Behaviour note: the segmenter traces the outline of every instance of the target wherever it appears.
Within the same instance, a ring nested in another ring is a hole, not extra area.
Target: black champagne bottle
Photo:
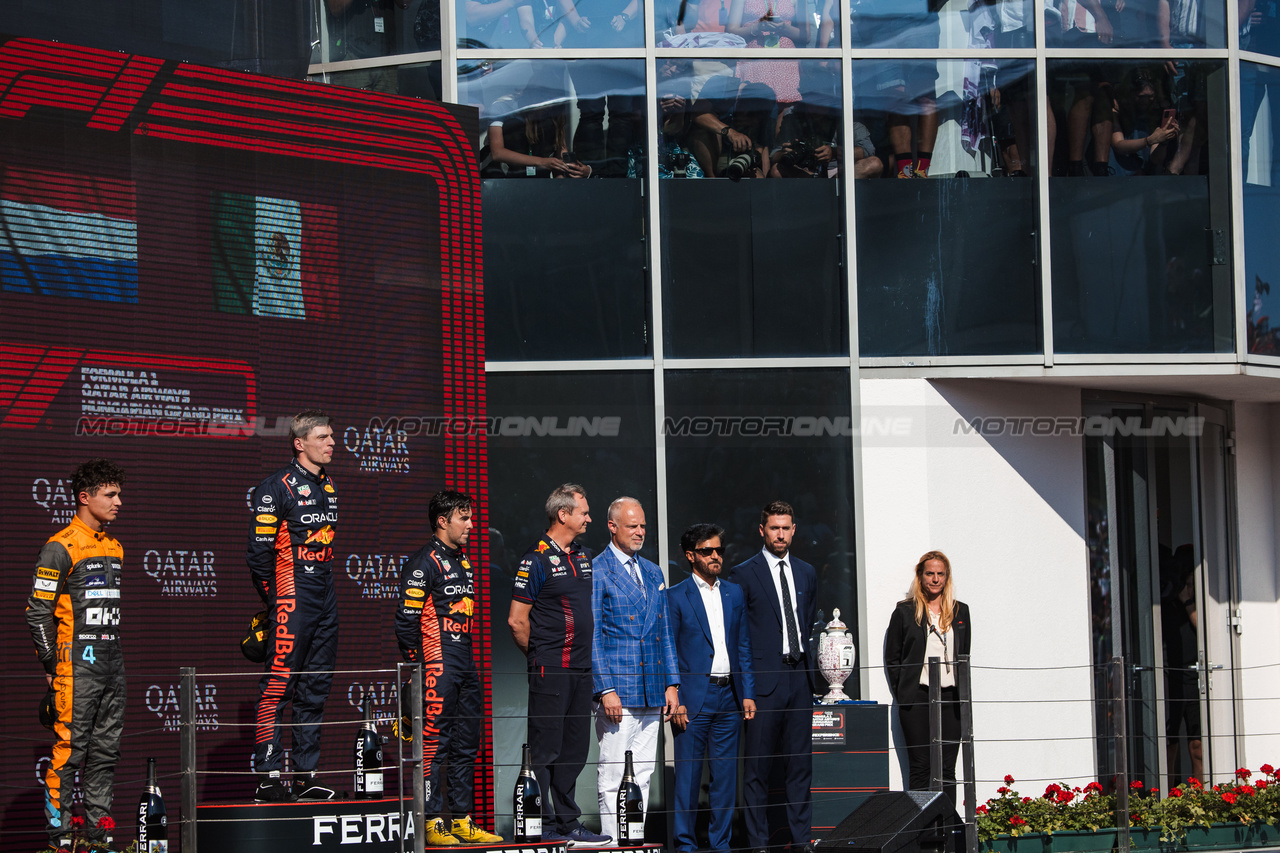
[[[540,842],[542,835],[542,798],[538,781],[533,772],[530,746],[526,743],[522,747],[522,762],[520,772],[514,789],[513,802],[515,819],[514,824],[514,842],[519,843]]]
[[[157,782],[156,759],[148,758],[147,782],[138,804],[137,815],[138,828],[136,850],[140,853],[168,853],[166,808]]]
[[[624,772],[617,797],[617,808],[616,812],[619,837],[619,843],[642,844],[644,840],[644,813],[641,789],[635,780],[632,750],[627,750],[625,754],[625,763]]]
[[[372,714],[371,699],[366,695],[363,704],[363,723],[357,734],[354,746],[355,769],[353,788],[354,797],[360,799],[376,799],[383,795],[384,785],[381,738],[378,736]]]

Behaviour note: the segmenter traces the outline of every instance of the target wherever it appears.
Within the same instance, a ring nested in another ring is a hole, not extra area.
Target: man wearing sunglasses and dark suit
[[[731,825],[736,798],[737,757],[741,720],[754,718],[755,709],[751,643],[745,620],[745,604],[740,587],[718,580],[724,563],[723,528],[706,523],[690,526],[681,537],[681,545],[694,576],[670,588],[668,607],[680,673],[682,703],[671,720],[675,731],[675,849],[681,853],[698,851],[695,829],[703,763],[710,753],[709,851],[725,853],[730,850]]]

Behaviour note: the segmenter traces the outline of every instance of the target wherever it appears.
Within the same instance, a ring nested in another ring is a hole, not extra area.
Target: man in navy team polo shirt
[[[604,846],[612,837],[593,833],[580,824],[581,810],[575,800],[575,784],[588,756],[593,684],[591,671],[592,609],[592,570],[590,553],[576,541],[590,522],[589,508],[583,487],[569,483],[556,488],[545,503],[549,526],[545,535],[524,555],[517,571],[508,623],[517,646],[527,655],[529,672],[528,735],[534,772],[543,793],[543,841],[565,842],[581,847]]]

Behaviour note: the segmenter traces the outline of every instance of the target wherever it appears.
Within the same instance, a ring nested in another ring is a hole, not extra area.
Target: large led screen
[[[384,721],[395,714],[397,648],[393,632],[399,567],[430,538],[426,499],[438,488],[459,488],[479,498],[470,558],[487,566],[483,361],[475,112],[465,108],[23,39],[0,39],[0,433],[6,456],[0,468],[0,600],[6,601],[0,689],[0,850],[39,846],[43,824],[43,775],[54,739],[36,719],[45,684],[23,614],[41,547],[76,511],[68,478],[78,462],[103,455],[126,468],[122,512],[109,531],[125,548],[120,630],[128,674],[128,709],[116,786],[117,840],[130,838],[148,757],[156,757],[177,838],[179,668],[196,667],[200,802],[250,797],[258,666],[243,659],[238,645],[251,615],[261,607],[244,561],[255,518],[247,499],[257,482],[290,461],[289,417],[315,406],[333,415],[337,447],[329,470],[341,500],[333,562],[341,625],[336,678],[328,701],[321,767],[329,787],[350,791],[354,725],[366,696]],[[488,731],[478,765],[477,816],[493,813]],[[488,575],[480,570],[478,656],[488,669]]]

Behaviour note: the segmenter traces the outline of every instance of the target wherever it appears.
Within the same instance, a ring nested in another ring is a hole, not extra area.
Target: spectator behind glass
[[[790,48],[807,46],[812,36],[810,0],[732,0],[726,31],[746,39],[748,47]],[[739,63],[736,75],[746,83],[762,83],[772,90],[778,103],[792,103],[800,100],[799,83],[799,60],[764,60]]]
[[[761,83],[743,83],[736,77],[715,74],[705,83],[691,109],[692,122],[688,137],[690,147],[703,173],[711,177],[729,177],[736,180],[742,177],[765,177],[775,134],[777,118],[777,104],[773,91]],[[745,156],[747,160],[739,160],[731,171],[730,166],[737,158]]]
[[[875,62],[877,78],[873,83],[874,94],[868,105],[885,111],[889,143],[894,160],[894,174],[900,178],[927,177],[938,132],[936,93],[938,74],[936,61],[915,59],[907,61],[887,60]],[[861,46],[908,48],[937,48],[940,41],[940,26],[937,3],[933,0],[860,0],[853,5],[854,44]]]
[[[1167,109],[1167,103],[1157,88],[1157,84],[1150,71],[1143,67],[1131,72],[1117,89],[1117,97],[1114,103],[1110,146],[1119,171],[1129,175],[1150,174],[1167,171],[1172,149],[1176,149],[1180,129],[1174,109]]]
[[[544,47],[536,28],[532,0],[460,0],[466,27],[467,46],[474,48],[538,48]]]
[[[564,83],[564,66],[562,62],[518,60],[500,67],[503,94],[493,99],[485,108],[488,131],[488,147],[492,166],[484,168],[486,175],[583,178],[591,176],[592,166],[575,161],[567,152],[568,100]],[[485,87],[493,90],[496,85],[490,84]]]
[[[554,46],[567,48],[634,47],[643,46],[642,11],[640,0],[553,0],[559,16],[558,23],[562,25],[555,30]]]
[[[642,146],[643,128],[643,78],[626,72],[635,66],[634,62],[601,60],[576,60],[566,63],[577,100],[578,121],[573,137],[573,153],[583,161],[591,165],[596,175],[603,177],[621,177],[626,175],[630,153]]]
[[[400,22],[398,13],[407,6],[407,0],[325,0],[330,47],[329,62],[385,57],[392,52],[393,37]],[[396,69],[391,67],[352,70],[344,73],[343,84],[352,87],[394,93],[398,90]]]
[[[787,106],[780,116],[777,142],[770,153],[771,177],[837,177],[844,154],[841,139],[840,85],[838,64],[825,61],[808,61],[801,63],[801,89],[804,96],[803,100]],[[854,178],[875,177],[883,171],[883,163],[875,154],[869,131],[860,122],[854,121]]]

